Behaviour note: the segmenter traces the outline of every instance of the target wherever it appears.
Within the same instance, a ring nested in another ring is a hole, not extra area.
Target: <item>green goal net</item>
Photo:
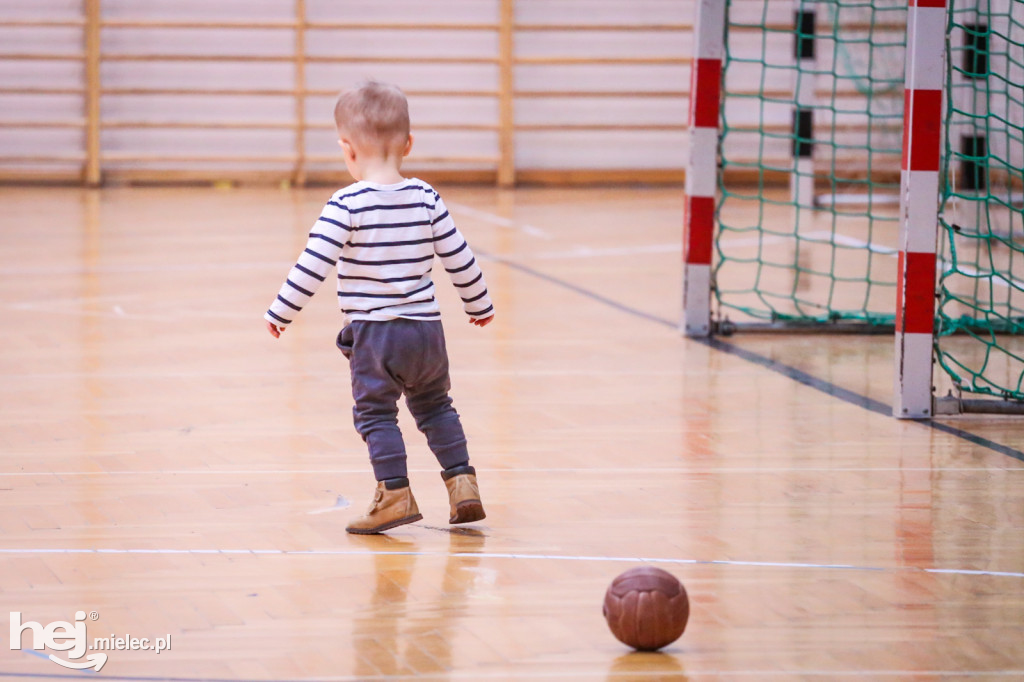
[[[763,0],[730,0],[727,9],[721,116],[721,168],[713,276],[713,307],[718,329],[770,327],[888,331],[895,321],[907,0],[834,0],[782,2]],[[1024,71],[1024,3],[1017,0],[950,0],[945,124],[940,209],[936,358],[948,379],[940,387],[1024,401]]]
[[[892,328],[894,316],[905,45],[906,1],[889,0],[779,3],[764,1],[728,2],[722,107],[722,184],[719,202],[715,299],[718,315],[741,324],[758,321],[784,325],[808,325],[843,322]],[[804,44],[813,40],[813,58],[795,54]],[[810,164],[799,161],[798,148],[810,153]],[[797,103],[800,89],[813,95]]]
[[[944,179],[940,218],[941,227],[937,351],[938,361],[958,390],[1024,401],[1024,214],[1022,208],[1024,177],[1024,2],[954,2],[949,15],[949,52],[946,93]]]

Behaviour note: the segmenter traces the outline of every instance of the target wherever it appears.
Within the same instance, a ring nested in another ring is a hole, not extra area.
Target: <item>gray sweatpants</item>
[[[417,426],[425,435],[430,448],[444,469],[467,464],[469,459],[466,439],[459,417],[448,394],[450,389],[449,366],[441,321],[423,321],[400,318],[386,321],[353,321],[338,334],[337,345],[350,362],[355,427],[368,446],[371,464],[377,481],[408,476],[405,446],[397,422],[397,402],[403,393]]]

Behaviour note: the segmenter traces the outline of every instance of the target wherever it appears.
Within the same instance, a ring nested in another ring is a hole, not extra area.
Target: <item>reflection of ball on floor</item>
[[[606,591],[603,612],[610,628],[615,637],[625,644],[642,651],[654,651],[672,643],[683,634],[688,620],[689,612],[688,596],[684,587],[673,575],[657,567],[644,566],[631,569],[616,577]]]

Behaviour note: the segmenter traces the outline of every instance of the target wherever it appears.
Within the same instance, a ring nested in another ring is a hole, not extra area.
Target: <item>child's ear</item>
[[[338,140],[338,145],[342,148],[343,152],[345,158],[351,161],[355,161],[355,152],[350,142],[343,138]]]
[[[410,152],[413,145],[413,136],[414,135],[410,134],[406,143],[403,153],[403,157],[408,156]]]

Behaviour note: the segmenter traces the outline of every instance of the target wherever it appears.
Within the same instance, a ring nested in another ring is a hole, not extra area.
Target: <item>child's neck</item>
[[[360,169],[360,175],[359,180],[383,185],[397,184],[405,180],[398,166],[392,160],[384,158],[377,159],[368,159]]]

